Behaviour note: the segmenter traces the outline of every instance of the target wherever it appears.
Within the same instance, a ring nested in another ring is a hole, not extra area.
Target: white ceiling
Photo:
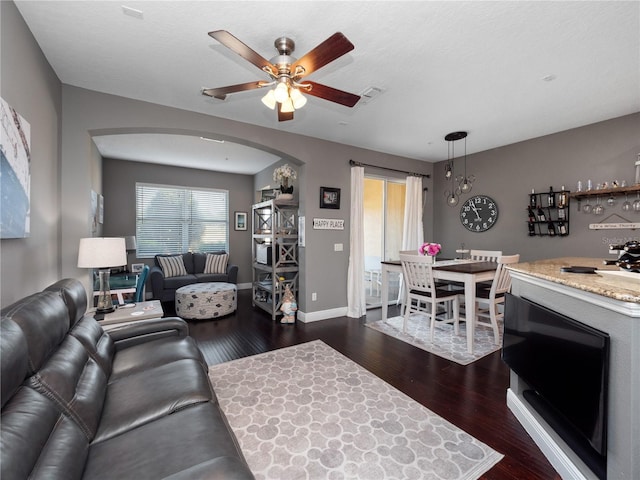
[[[63,83],[84,88],[431,162],[447,158],[446,133],[467,129],[467,153],[473,153],[640,111],[640,2],[437,1],[300,1],[296,2],[248,1],[15,1],[54,71]],[[297,42],[293,55],[298,58],[339,30],[356,46],[354,50],[309,76],[309,80],[358,94],[370,87],[380,87],[384,93],[368,104],[347,108],[312,96],[291,122],[277,123],[276,114],[260,103],[264,90],[232,94],[223,101],[200,95],[200,89],[267,79],[266,75],[207,35],[209,31],[225,29],[267,59],[277,55],[272,42],[284,34]],[[231,157],[249,173],[263,168],[265,159],[252,166],[247,163],[256,153],[236,145],[205,142],[197,138],[104,138],[96,141],[103,156],[170,163],[224,170]],[[141,17],[124,13],[123,5],[142,11]],[[263,152],[268,163],[278,159]]]

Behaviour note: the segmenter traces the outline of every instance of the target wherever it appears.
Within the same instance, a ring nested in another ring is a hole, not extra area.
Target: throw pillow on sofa
[[[204,271],[205,274],[222,274],[226,273],[228,260],[228,254],[208,254],[206,255],[206,259]]]
[[[173,256],[157,256],[157,259],[165,277],[166,278],[188,275],[185,267],[182,255],[175,255]]]

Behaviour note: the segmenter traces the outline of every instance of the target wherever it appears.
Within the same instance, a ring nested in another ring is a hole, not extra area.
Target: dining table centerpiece
[[[297,174],[295,170],[288,164],[284,164],[276,168],[273,173],[273,180],[280,183],[280,189],[281,195],[293,195],[293,185],[288,184],[297,178]]]
[[[441,251],[442,246],[438,243],[426,242],[419,247],[418,251],[421,255],[426,256],[432,257],[432,261],[435,263],[436,258],[437,254]]]

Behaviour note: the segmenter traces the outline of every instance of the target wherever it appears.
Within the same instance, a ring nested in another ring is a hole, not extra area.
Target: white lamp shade
[[[290,96],[293,103],[293,105],[295,109],[300,109],[306,104],[307,100],[305,96],[301,93],[299,89],[293,87],[290,91]]]
[[[280,103],[284,102],[285,101],[289,98],[288,88],[286,84],[281,82],[276,87],[274,93],[275,100]]]
[[[262,103],[266,106],[271,109],[275,109],[276,102],[275,95],[273,90],[269,90],[266,95],[264,95],[262,99]]]
[[[286,113],[290,113],[295,111],[294,106],[292,100],[288,97],[281,105],[281,112]]]
[[[125,242],[125,238],[105,237],[93,237],[91,238],[84,238],[80,239],[78,258],[78,268],[107,268],[123,266],[127,264]]]

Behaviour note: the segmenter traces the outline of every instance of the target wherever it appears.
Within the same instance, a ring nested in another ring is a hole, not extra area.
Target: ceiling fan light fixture
[[[290,91],[290,97],[293,103],[293,107],[296,109],[302,108],[307,102],[307,101],[306,97],[302,94],[298,88],[291,88]]]
[[[262,103],[269,108],[273,110],[275,109],[276,103],[275,94],[273,89],[272,89],[267,92],[267,94],[262,97]]]
[[[294,105],[291,99],[292,98],[288,98],[283,102],[281,104],[281,112],[286,113],[291,113],[295,111]]]
[[[274,98],[278,103],[282,103],[289,99],[289,94],[286,79],[279,82],[274,91]]]

